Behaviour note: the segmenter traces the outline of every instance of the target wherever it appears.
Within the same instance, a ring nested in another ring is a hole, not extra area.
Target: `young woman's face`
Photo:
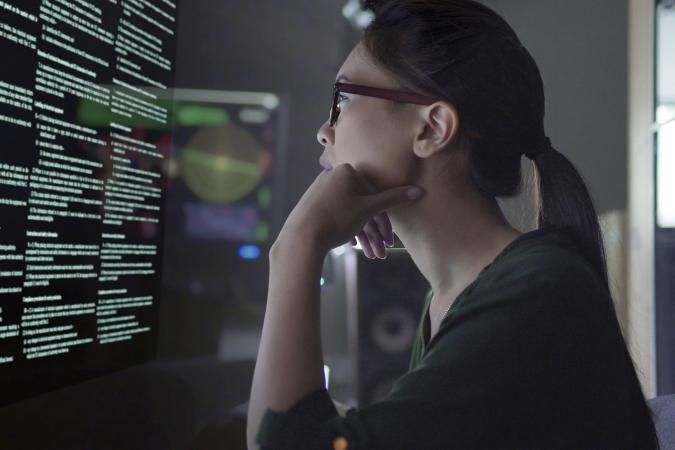
[[[348,93],[340,93],[339,103],[340,113],[334,127],[330,127],[328,119],[318,130],[317,139],[325,148],[321,159],[334,167],[347,162],[364,175],[379,190],[401,185],[414,181],[414,172],[417,167],[412,149],[414,115],[414,106],[400,104],[393,108],[392,102],[388,100]],[[359,42],[348,56],[339,71],[336,78],[345,83],[392,89],[400,89],[394,79],[383,70],[376,66],[363,44]]]

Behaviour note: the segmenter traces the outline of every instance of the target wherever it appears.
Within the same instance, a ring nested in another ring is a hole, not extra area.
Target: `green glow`
[[[258,203],[261,208],[268,208],[271,203],[271,195],[272,197],[271,190],[266,186],[261,186],[257,193],[257,199]]]
[[[225,125],[230,121],[230,117],[227,111],[219,108],[204,106],[193,104],[188,104],[180,107],[177,112],[176,117],[177,124],[184,126],[210,126]]]
[[[249,176],[257,178],[261,176],[261,169],[257,164],[234,159],[221,155],[215,155],[197,150],[187,148],[183,150],[183,159],[187,162],[202,165],[211,170],[219,172],[235,173]]]
[[[269,227],[266,223],[262,222],[258,223],[256,227],[255,232],[256,237],[259,242],[264,242],[268,239],[269,235]]]
[[[154,99],[144,98],[143,100],[167,109],[167,114],[166,123],[162,123],[156,120],[137,115],[132,118],[116,114],[110,111],[110,107],[85,99],[80,100],[77,110],[77,123],[83,125],[94,127],[109,127],[111,121],[132,128],[143,128],[149,130],[171,130],[174,111],[174,101],[167,99]]]

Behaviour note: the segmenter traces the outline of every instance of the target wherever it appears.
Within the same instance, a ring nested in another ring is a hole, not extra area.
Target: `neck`
[[[419,270],[430,284],[434,295],[431,307],[435,313],[442,315],[458,294],[475,279],[483,268],[492,262],[505,247],[522,233],[515,229],[509,224],[495,200],[485,198],[468,183],[450,188],[442,189],[420,180],[419,185],[425,188],[426,194],[422,199],[415,203],[391,210],[389,216],[394,230],[408,251]]]

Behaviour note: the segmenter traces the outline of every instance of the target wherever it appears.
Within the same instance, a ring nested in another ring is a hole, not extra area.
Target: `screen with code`
[[[171,90],[173,85],[178,0],[0,0],[0,229],[0,404],[6,404],[152,359],[155,355],[158,319],[166,180],[171,143]]]

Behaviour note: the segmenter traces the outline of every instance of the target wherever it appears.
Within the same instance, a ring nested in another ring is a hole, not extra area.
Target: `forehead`
[[[360,41],[354,47],[345,60],[338,72],[336,78],[343,74],[351,80],[346,83],[360,84],[368,86],[382,87],[387,88],[387,87],[396,88],[398,84],[393,76],[385,70],[378,66],[363,43]]]

